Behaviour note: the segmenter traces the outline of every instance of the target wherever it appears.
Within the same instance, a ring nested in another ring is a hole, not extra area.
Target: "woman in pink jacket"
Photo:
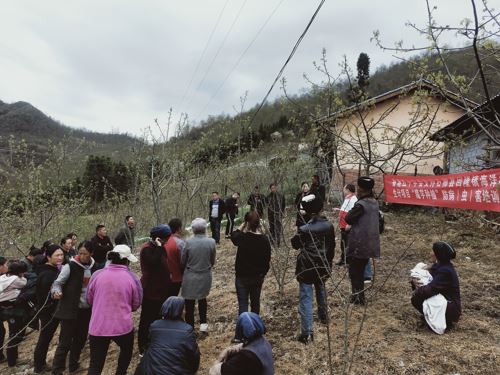
[[[95,272],[92,276],[87,289],[87,301],[92,307],[92,313],[89,328],[90,360],[88,374],[93,375],[101,374],[105,363],[109,345],[112,340],[121,348],[115,375],[126,375],[133,354],[134,327],[132,312],[140,307],[142,299],[142,288],[139,278],[128,269],[129,262],[137,262],[137,258],[132,254],[130,248],[126,245],[117,245],[108,254],[108,259],[112,262],[101,270]]]

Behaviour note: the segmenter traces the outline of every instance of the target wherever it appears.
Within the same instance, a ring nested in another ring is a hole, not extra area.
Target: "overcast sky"
[[[221,113],[233,114],[244,92],[248,90],[247,107],[252,107],[262,99],[320,1],[314,0],[147,0],[140,1],[123,0],[25,0],[3,2],[0,15],[0,100],[5,102],[26,101],[66,125],[104,132],[119,131],[138,135],[157,118],[166,122],[168,110],[172,107],[176,116],[185,111],[194,122]],[[378,66],[396,61],[390,52],[383,52],[370,41],[373,30],[380,30],[383,39],[389,44],[402,39],[408,44],[424,44],[419,36],[404,25],[408,20],[425,26],[426,6],[423,0],[353,0],[345,1],[327,0],[285,72],[290,92],[296,93],[307,86],[302,73],[314,74],[312,62],[319,59],[323,47],[327,49],[330,68],[336,72],[344,54],[354,67],[360,51],[370,55],[373,70]],[[467,17],[472,18],[470,0],[439,0],[437,14],[440,23],[453,25]],[[491,7],[500,8],[500,0],[489,0]],[[281,93],[278,84],[270,99]],[[459,39],[450,38],[449,43],[461,43]]]

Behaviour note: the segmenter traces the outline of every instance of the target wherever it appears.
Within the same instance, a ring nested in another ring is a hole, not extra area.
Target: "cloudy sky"
[[[3,102],[27,101],[54,118],[70,126],[105,132],[117,131],[140,135],[157,118],[164,124],[170,107],[176,116],[185,111],[194,122],[222,113],[233,114],[243,94],[248,91],[247,107],[252,107],[262,99],[320,1],[315,0],[86,0],[25,0],[3,2],[0,15],[0,98]],[[322,48],[326,48],[331,70],[336,71],[344,54],[355,67],[357,55],[363,51],[370,55],[373,68],[396,61],[391,52],[383,52],[370,41],[373,30],[379,30],[384,40],[389,44],[402,39],[408,44],[423,45],[421,37],[404,25],[408,20],[425,26],[426,6],[423,0],[349,0],[327,0],[285,72],[290,92],[296,93],[307,86],[303,78],[304,73],[314,75],[312,62],[319,59]],[[440,23],[454,25],[471,15],[470,0],[438,0],[436,14]],[[491,6],[500,8],[500,0],[489,0]],[[281,93],[278,84],[270,99]],[[449,43],[460,44],[460,40],[450,37]]]

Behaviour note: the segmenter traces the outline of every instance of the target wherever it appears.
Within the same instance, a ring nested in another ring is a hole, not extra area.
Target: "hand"
[[[52,294],[52,298],[56,300],[57,300],[61,299],[62,295],[63,294],[59,292],[55,292]]]
[[[351,229],[351,225],[347,224],[345,230],[348,231]]]
[[[333,211],[340,211],[340,208],[335,207],[334,209],[333,207]]]
[[[300,213],[303,217],[306,213],[306,211],[301,209],[302,210],[299,210]]]
[[[229,347],[223,350],[219,356],[218,360],[221,362],[225,362],[228,359],[234,354],[238,352],[242,349],[243,345],[244,344],[238,344]]]
[[[161,240],[160,242],[160,238],[156,237],[154,241],[157,246],[161,247],[162,245]]]

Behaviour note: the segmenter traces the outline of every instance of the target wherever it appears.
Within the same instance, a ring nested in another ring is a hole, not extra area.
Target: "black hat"
[[[433,251],[436,257],[439,262],[444,263],[448,262],[456,257],[456,251],[453,247],[453,246],[448,243],[444,241],[438,241],[433,244]]]
[[[301,201],[301,207],[309,214],[318,214],[323,208],[323,202],[321,198],[313,194],[309,194],[305,196],[304,196]]]
[[[366,191],[369,191],[373,189],[375,182],[373,178],[366,176],[362,176],[358,178],[357,183],[359,187]]]

